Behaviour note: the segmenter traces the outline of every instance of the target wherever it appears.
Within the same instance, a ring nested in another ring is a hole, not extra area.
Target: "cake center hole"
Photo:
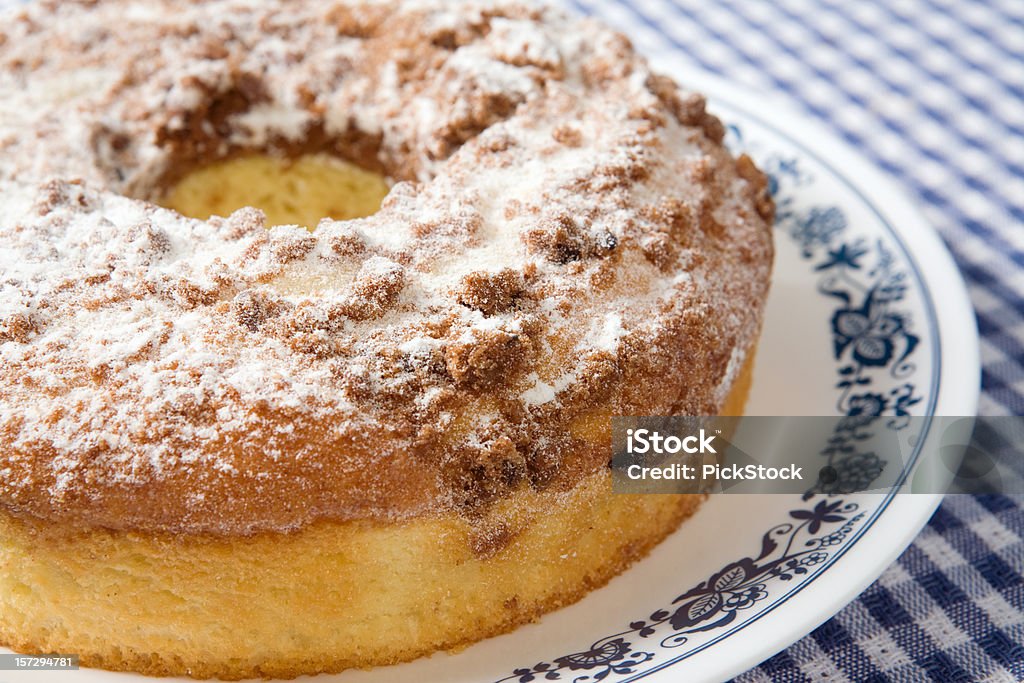
[[[328,154],[308,154],[293,159],[262,155],[252,155],[215,163],[198,169],[188,174],[159,201],[161,205],[187,216],[204,220],[214,216],[226,216],[239,208],[254,207],[265,211],[269,226],[298,225],[313,230],[323,218],[345,220],[369,216],[378,211],[389,187],[384,177]]]

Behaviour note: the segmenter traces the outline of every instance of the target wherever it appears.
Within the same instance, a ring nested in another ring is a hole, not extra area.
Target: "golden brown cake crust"
[[[0,25],[0,506],[18,515],[116,529],[234,535],[299,528],[319,520],[390,519],[473,511],[521,487],[565,493],[608,462],[608,448],[592,426],[611,414],[717,413],[759,332],[772,255],[766,180],[747,158],[735,159],[722,147],[722,125],[704,111],[703,99],[652,73],[625,38],[598,25],[525,2],[415,0],[388,2],[54,2],[7,13]],[[190,220],[149,202],[187,168],[248,151],[330,151],[397,180],[379,213],[357,221],[323,223],[315,233],[287,226],[266,230],[260,213],[246,209],[224,219]]]
[[[507,631],[582,598],[642,557],[701,505],[701,495],[612,495],[607,471],[586,477],[565,499],[547,492],[518,491],[489,516],[501,547],[490,548],[479,527],[454,514],[399,522],[321,521],[289,534],[266,532],[243,538],[199,537],[74,528],[54,523],[22,520],[0,510],[0,643],[26,653],[75,652],[83,666],[167,676],[232,679],[259,677],[284,678],[406,661],[442,650],[452,650]]]

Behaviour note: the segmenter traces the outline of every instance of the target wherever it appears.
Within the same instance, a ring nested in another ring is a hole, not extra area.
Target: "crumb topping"
[[[771,264],[771,202],[764,177],[748,158],[733,159],[721,144],[723,129],[698,96],[650,70],[624,37],[600,25],[524,0],[377,0],[373,2],[109,0],[101,3],[48,0],[9,11],[0,23],[0,505],[18,513],[115,528],[233,534],[298,528],[317,519],[399,518],[455,509],[469,513],[521,485],[564,490],[609,461],[608,445],[572,426],[616,414],[715,413],[759,331]],[[289,155],[327,151],[391,178],[393,186],[378,214],[347,222],[324,220],[313,234],[294,225],[269,229],[255,208],[198,222],[151,202],[192,167],[252,151]]]

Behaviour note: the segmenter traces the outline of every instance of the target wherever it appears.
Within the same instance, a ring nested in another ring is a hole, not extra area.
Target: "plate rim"
[[[712,74],[693,70],[671,53],[650,58],[654,69],[662,73],[684,67],[686,85],[708,96],[711,113],[720,104],[743,114],[811,156],[858,196],[878,217],[899,246],[922,288],[921,296],[936,335],[933,394],[926,416],[975,416],[980,396],[980,355],[976,320],[963,278],[942,238],[900,187],[897,180],[872,163],[837,134],[776,96],[740,86]],[[730,641],[732,656],[726,665],[701,672],[706,659],[691,659],[697,670],[690,673],[721,681],[743,673],[800,640],[844,608],[878,578],[912,543],[945,497],[941,494],[908,493],[906,480],[898,490],[889,493],[856,538],[839,550],[836,559],[813,580],[807,581],[748,622],[701,648],[703,652],[720,642]],[[638,680],[667,681],[676,674],[670,670],[701,651],[669,659],[620,680],[624,683]],[[779,629],[779,618],[763,620],[785,604],[788,627]],[[918,453],[924,452],[939,436],[931,429]],[[836,169],[830,158],[840,158],[846,171]],[[935,292],[942,291],[943,307],[936,305]],[[805,133],[800,140],[786,129],[798,129]],[[882,544],[866,543],[884,537]],[[757,111],[750,103],[759,102]]]
[[[923,288],[922,295],[934,323],[938,343],[933,361],[939,373],[930,407],[934,415],[975,415],[980,394],[980,362],[976,322],[962,277],[938,234],[893,179],[828,128],[772,95],[763,94],[687,67],[683,81],[708,95],[712,112],[719,103],[741,112],[816,157],[838,178],[849,185],[889,228]],[[943,499],[941,494],[900,495],[894,491],[889,502],[877,510],[877,517],[867,520],[857,539],[840,549],[836,558],[818,576],[796,588],[753,620],[689,655],[662,661],[644,671],[624,677],[619,681],[678,681],[679,664],[688,659],[694,665],[693,680],[724,680],[740,674],[801,639],[859,595],[910,545]],[[846,170],[841,174],[809,147],[819,145],[836,151]],[[808,132],[808,145],[792,138],[784,129],[791,127]],[[650,59],[657,70],[666,63],[680,56],[670,54]],[[938,308],[933,296],[940,281],[944,307]],[[731,656],[725,659],[713,646],[728,643]],[[747,103],[760,101],[767,116],[756,114]],[[921,451],[936,437],[935,430],[930,430]],[[885,543],[875,548],[869,540],[886,537]],[[887,199],[882,207],[876,200],[875,192]],[[778,608],[786,606],[781,628]],[[747,641],[757,641],[757,646],[744,647]],[[847,178],[850,174],[858,178],[856,184]],[[957,365],[948,362],[950,358],[959,358]],[[714,656],[695,657],[705,651]]]

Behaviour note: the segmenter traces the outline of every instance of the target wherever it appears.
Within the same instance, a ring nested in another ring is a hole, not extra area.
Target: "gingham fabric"
[[[983,357],[981,415],[1024,415],[1024,0],[771,0],[578,0],[569,3],[577,10],[603,18],[629,35],[640,49],[652,56],[668,50],[689,59],[695,69],[716,73],[736,83],[783,98],[833,130],[893,177],[945,239],[964,275],[978,317]],[[737,678],[738,682],[885,681],[987,682],[1024,680],[1024,501],[1021,497],[950,495],[918,539],[882,577],[843,611],[801,641]]]
[[[686,57],[696,69],[716,73],[744,86],[785,98],[835,131],[892,176],[942,235],[963,272],[978,316],[983,367],[981,415],[1024,415],[1024,0],[828,0],[816,3],[805,0],[565,0],[575,10],[604,18],[629,36],[647,54],[671,51]],[[850,606],[801,641],[736,679],[743,683],[770,681],[934,681],[942,683],[1024,681],[1024,500],[1012,496],[949,496],[912,547]]]

